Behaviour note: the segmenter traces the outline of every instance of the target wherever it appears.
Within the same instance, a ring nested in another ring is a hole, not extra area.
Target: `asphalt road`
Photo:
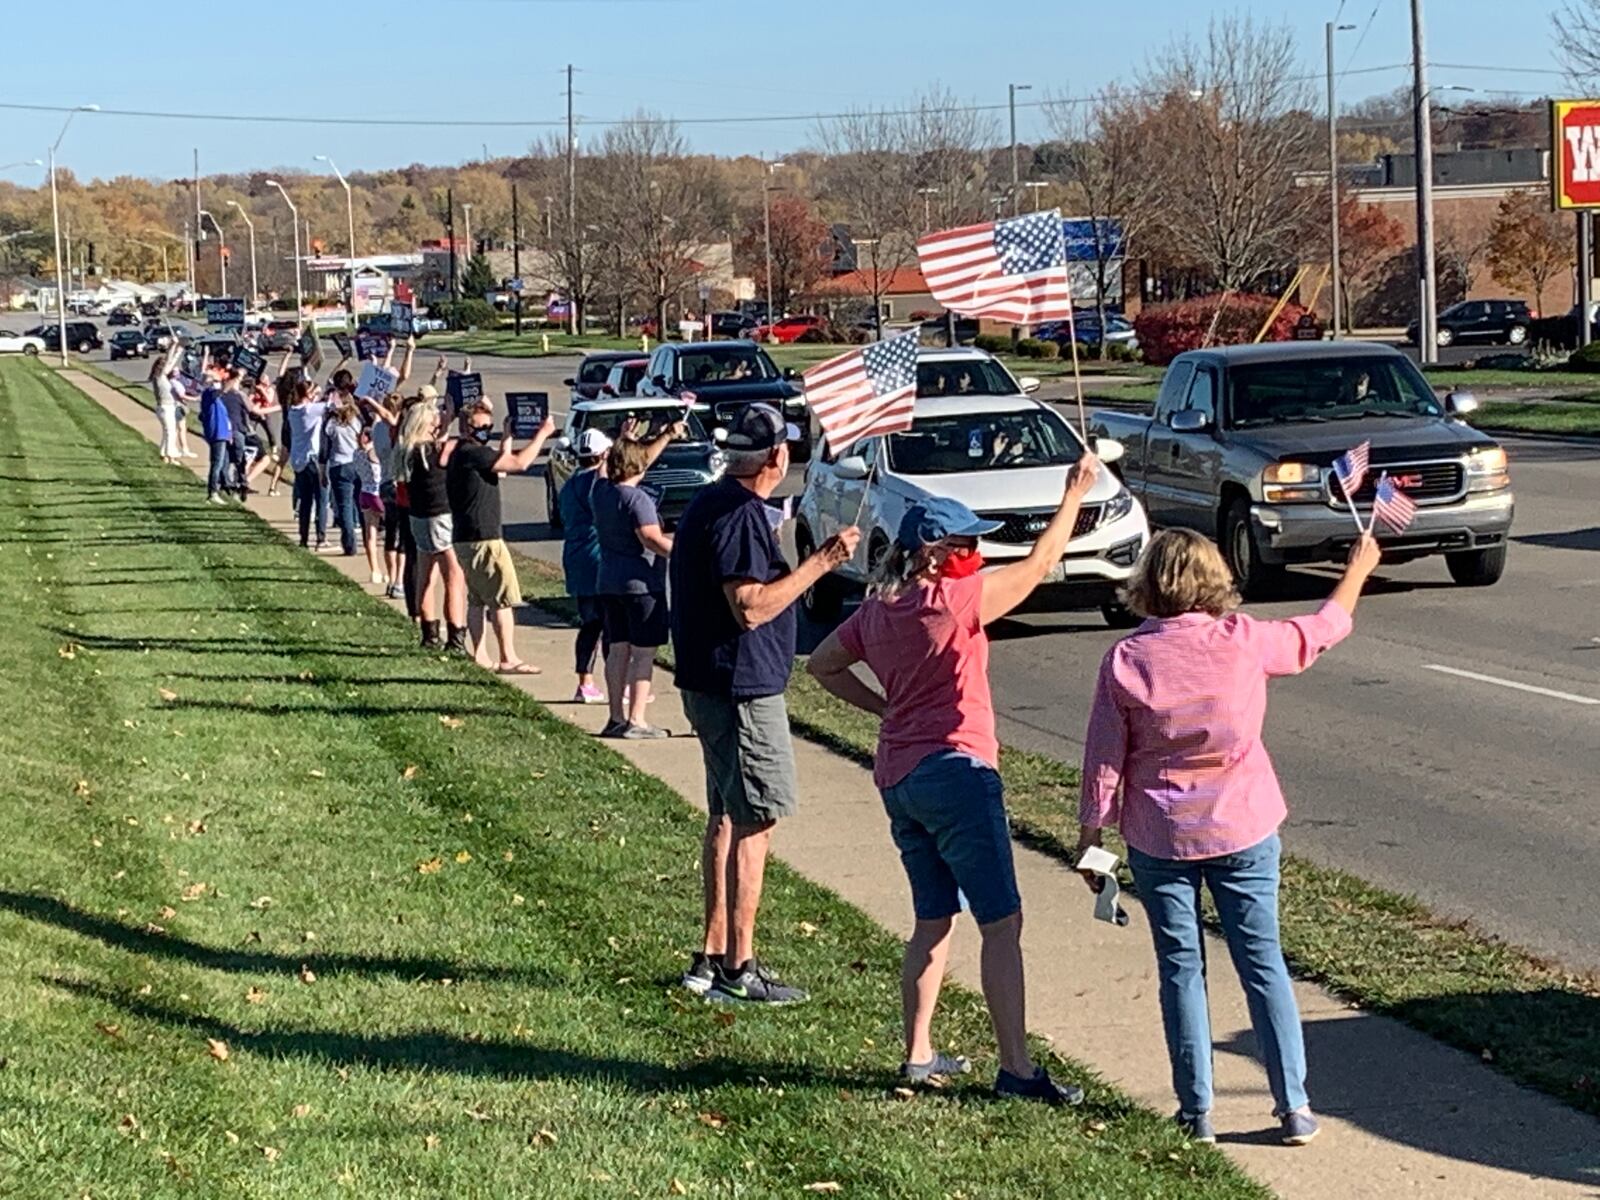
[[[1600,872],[1600,494],[1600,447],[1519,438],[1508,443],[1519,507],[1508,570],[1500,585],[1478,591],[1454,587],[1437,559],[1382,569],[1358,611],[1356,634],[1303,677],[1280,681],[1273,690],[1266,737],[1291,805],[1285,840],[1293,850],[1397,891],[1414,893],[1441,914],[1470,918],[1490,931],[1583,968],[1600,969],[1600,908],[1592,893]],[[1098,661],[1116,638],[1095,612],[1058,611],[1041,603],[992,629],[992,678],[1001,734],[1008,742],[1074,761],[1079,756]],[[508,536],[520,550],[549,559],[560,558],[545,521],[543,478],[535,474],[507,481],[504,492]],[[564,378],[577,360],[481,359],[476,362],[491,396],[512,388],[548,390],[558,413],[565,409]],[[1259,616],[1284,616],[1313,607],[1331,587],[1331,571],[1293,571],[1290,599],[1251,607]],[[144,363],[118,364],[119,374],[143,377]],[[416,373],[425,379],[434,361],[424,349]]]

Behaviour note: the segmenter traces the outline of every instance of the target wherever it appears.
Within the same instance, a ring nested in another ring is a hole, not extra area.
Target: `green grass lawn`
[[[1489,429],[1502,429],[1533,433],[1600,436],[1600,396],[1582,401],[1553,400],[1536,402],[1485,401],[1470,419],[1472,424]]]
[[[762,923],[775,964],[818,992],[811,1006],[780,1012],[720,1009],[688,998],[671,984],[698,931],[697,817],[682,799],[519,693],[467,664],[419,654],[406,621],[239,509],[209,507],[190,472],[158,467],[152,447],[39,364],[0,363],[0,604],[0,752],[8,765],[0,888],[0,1188],[7,1196],[805,1196],[808,1185],[837,1183],[842,1196],[1264,1197],[1217,1152],[1185,1146],[1160,1116],[1138,1109],[1070,1063],[1054,1065],[1092,1088],[1087,1107],[1069,1115],[987,1100],[991,1039],[977,998],[955,989],[939,1026],[940,1041],[979,1059],[975,1083],[908,1097],[895,1092],[898,942],[831,894],[776,866]]]
[[[1568,971],[1523,949],[1505,944],[1467,923],[1441,919],[1412,898],[1373,887],[1355,876],[1286,855],[1280,904],[1283,945],[1296,975],[1316,981],[1365,1008],[1392,1016],[1484,1059],[1508,1075],[1575,1106],[1600,1114],[1600,979]],[[1019,841],[1069,863],[1075,855],[1079,768],[1033,752],[1003,746],[1001,761],[1013,831]],[[827,695],[798,665],[787,692],[792,725],[799,734],[870,765],[877,735],[877,720]],[[518,556],[525,596],[563,616],[571,617],[558,566]],[[1131,888],[1132,878],[1123,870],[1123,886]]]

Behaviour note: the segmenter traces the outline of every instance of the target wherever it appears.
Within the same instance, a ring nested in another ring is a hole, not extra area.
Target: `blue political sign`
[[[1114,218],[1096,220],[1091,218],[1065,218],[1063,222],[1067,260],[1075,262],[1094,262],[1103,259],[1125,258],[1125,235],[1120,221]]]

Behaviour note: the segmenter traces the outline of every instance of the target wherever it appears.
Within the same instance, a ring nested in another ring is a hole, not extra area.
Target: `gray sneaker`
[[[1285,1145],[1302,1146],[1312,1141],[1320,1131],[1318,1122],[1308,1108],[1284,1114],[1280,1119],[1282,1128],[1282,1139]]]
[[[702,952],[695,952],[692,957],[691,965],[684,971],[680,981],[684,988],[694,994],[704,996],[711,990],[715,977],[715,967],[711,958]]]
[[[1180,1110],[1174,1118],[1179,1128],[1191,1141],[1204,1144],[1215,1144],[1217,1139],[1212,1121],[1209,1113],[1187,1113]]]
[[[923,1063],[902,1062],[899,1071],[900,1078],[913,1083],[924,1083],[935,1077],[943,1077],[968,1074],[971,1070],[971,1062],[965,1057],[948,1055],[942,1052],[935,1052],[932,1059]]]
[[[626,740],[650,740],[665,739],[672,735],[665,729],[647,724],[637,724],[629,722],[623,726],[621,730],[616,736]]]

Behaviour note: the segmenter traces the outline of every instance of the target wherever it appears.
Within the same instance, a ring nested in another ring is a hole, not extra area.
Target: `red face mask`
[[[939,573],[942,578],[956,580],[968,578],[980,572],[985,564],[982,554],[976,549],[955,551],[947,556],[941,564]]]

